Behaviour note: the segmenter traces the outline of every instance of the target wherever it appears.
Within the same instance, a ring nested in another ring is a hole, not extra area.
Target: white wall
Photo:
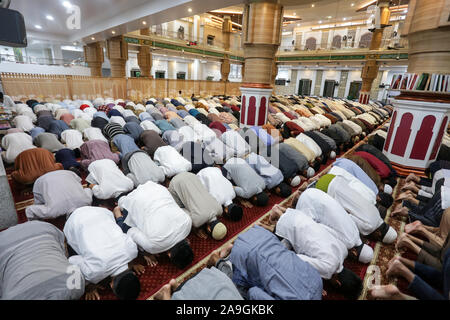
[[[70,67],[60,66],[55,66],[32,64],[23,64],[8,62],[2,62],[0,65],[0,72],[28,73],[31,74],[44,74],[67,75],[79,75],[90,76],[91,74],[89,67],[75,66]]]

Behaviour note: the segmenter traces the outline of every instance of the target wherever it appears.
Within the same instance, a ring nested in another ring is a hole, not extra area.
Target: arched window
[[[253,96],[251,96],[249,100],[249,104],[247,110],[247,120],[246,124],[251,126],[255,125],[256,109],[256,98]]]
[[[359,48],[368,48],[370,45],[372,38],[373,34],[371,32],[367,32],[361,36],[359,44]]]
[[[397,130],[391,153],[398,156],[403,157],[405,153],[411,132],[411,127],[413,119],[413,115],[409,112],[404,114],[401,119],[400,124]]]
[[[332,46],[333,48],[337,48],[340,49],[341,47],[341,39],[342,39],[340,35],[337,35],[333,37]]]
[[[433,135],[433,130],[436,120],[435,116],[429,115],[424,118],[422,122],[421,126],[416,136],[413,148],[412,149],[410,157],[412,159],[420,160],[424,160],[428,151],[431,139]]]
[[[430,155],[430,160],[434,160],[436,158],[438,150],[439,150],[441,143],[443,135],[444,135],[446,126],[447,126],[448,116],[446,116],[443,120],[440,127],[438,136],[434,144],[431,156]]]
[[[395,111],[392,118],[388,133],[385,143],[384,148],[385,151],[388,151],[389,148],[392,135],[395,125],[396,115],[397,117],[397,111]]]
[[[312,37],[311,37],[307,39],[305,45],[305,50],[316,50],[316,45],[317,41],[316,38]]]
[[[246,102],[246,96],[244,95],[243,94],[241,108],[240,113],[241,111],[240,123],[245,123],[246,109],[247,109]]]
[[[261,100],[261,102],[258,114],[258,126],[261,126],[265,124],[265,120],[267,105],[267,101],[266,97],[262,97]]]

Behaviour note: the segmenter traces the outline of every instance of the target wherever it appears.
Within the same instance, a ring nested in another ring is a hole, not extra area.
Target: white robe
[[[124,175],[123,173],[111,159],[103,159],[97,160],[91,163],[88,168],[89,174],[85,181],[95,185],[92,189],[94,196],[100,199],[108,199],[116,197],[123,193],[130,191],[134,188],[134,184],[132,180]]]
[[[68,243],[78,254],[69,258],[70,263],[79,267],[86,280],[95,284],[110,276],[116,276],[128,269],[128,264],[137,257],[138,253],[137,247],[131,237],[123,232],[116,222],[113,214],[109,209],[98,207],[81,207],[74,211],[70,216],[66,222],[63,230]]]
[[[316,222],[322,224],[329,232],[346,245],[347,249],[350,249],[361,245],[362,243],[357,225],[354,222],[351,217],[339,203],[325,192],[315,188],[309,188],[302,193],[297,203],[296,208],[297,210],[301,210]]]
[[[170,177],[174,176],[179,173],[183,172],[192,171],[192,163],[185,158],[179,153],[178,153],[176,149],[171,146],[161,146],[155,151],[154,155],[154,159],[155,163],[161,167],[166,177]]]
[[[227,206],[232,204],[233,200],[236,196],[232,183],[228,179],[224,177],[220,169],[216,167],[208,167],[198,171],[197,175],[202,183],[208,191],[217,201],[217,202],[223,206]]]
[[[157,254],[168,250],[188,236],[190,232],[192,223],[190,216],[179,207],[168,190],[163,186],[150,181],[142,185],[125,197],[121,197],[118,204],[121,209],[125,209],[129,212],[125,222],[130,228],[127,233],[135,242],[143,250],[151,254]]]
[[[340,273],[343,269],[343,263],[348,254],[348,250],[344,244],[333,236],[324,226],[316,222],[301,210],[292,209],[288,209],[280,218],[276,227],[276,234],[285,239],[292,245],[299,258],[313,266],[318,271],[322,278],[329,279],[336,273]]]
[[[29,149],[35,148],[37,147],[33,145],[31,136],[25,133],[21,132],[12,133],[8,134],[3,137],[1,143],[3,148],[7,150],[2,155],[7,163],[13,163],[18,155],[22,152]]]
[[[141,122],[140,125],[144,130],[152,130],[158,133],[159,134],[161,134],[161,130],[151,121],[149,120],[145,120]]]
[[[205,151],[207,152],[216,163],[221,164],[225,162],[234,156],[234,150],[229,147],[225,144],[218,138],[216,137],[210,141],[206,144],[204,144]]]
[[[374,205],[376,205],[376,195],[373,191],[360,180],[344,169],[338,166],[334,166],[329,170],[328,174],[332,174],[338,176],[342,176],[346,178],[349,182],[349,186],[360,196],[364,198],[368,201]]]
[[[29,132],[30,131],[35,127],[32,122],[32,119],[25,115],[19,115],[15,117],[13,121],[16,127],[17,128],[21,129],[25,132]]]
[[[75,149],[80,148],[80,146],[84,143],[81,132],[77,130],[73,129],[67,129],[61,133],[61,141],[66,144],[67,148],[71,149]]]
[[[337,176],[329,183],[327,193],[332,197],[339,202],[342,207],[351,215],[351,217],[356,224],[361,234],[366,235],[370,234],[383,224],[383,221],[378,210],[373,203],[372,203],[360,194],[361,189],[356,189],[351,180],[348,179],[344,176]]]
[[[91,127],[83,130],[83,134],[84,136],[88,141],[93,140],[100,140],[108,143],[108,141],[102,133],[101,128]]]
[[[224,143],[229,147],[234,150],[235,154],[235,156],[241,158],[245,155],[251,152],[251,148],[250,146],[245,140],[238,132],[233,130],[230,130],[225,132],[221,135],[221,139],[223,143]]]
[[[302,133],[301,133],[295,138],[304,144],[310,149],[314,152],[316,158],[321,156],[322,155],[322,151],[320,147],[313,139],[306,135]]]

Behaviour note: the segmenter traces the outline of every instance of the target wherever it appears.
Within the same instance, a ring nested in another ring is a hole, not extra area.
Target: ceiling
[[[336,23],[345,21],[362,20],[367,18],[365,9],[368,5],[377,2],[373,0],[280,0],[280,2],[284,7],[284,13],[285,21],[294,18],[300,19],[297,21],[293,21],[292,26],[299,26]],[[243,9],[243,5],[237,5],[228,7],[218,10],[224,12],[242,13]],[[405,0],[392,0],[392,5],[403,4],[410,2]]]
[[[81,41],[85,43],[107,39],[112,36],[129,32],[145,27],[142,23],[146,21],[148,26],[159,24],[166,22],[220,8],[220,7],[234,5],[242,2],[242,0],[161,0],[71,0],[67,1],[61,0],[12,0],[10,8],[18,11],[23,14],[29,38],[35,38],[61,42],[68,42]],[[65,25],[71,13],[66,11],[70,5],[79,6],[81,15],[80,24],[80,29],[71,30]],[[47,20],[46,15],[52,16],[53,20]],[[69,5],[64,6],[64,2],[69,2]]]

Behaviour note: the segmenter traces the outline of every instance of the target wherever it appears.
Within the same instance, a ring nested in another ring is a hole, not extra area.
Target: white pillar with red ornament
[[[242,94],[241,97],[240,122],[240,127],[242,128],[256,126],[260,126],[264,125],[267,121],[268,108],[269,104],[269,100],[272,93],[272,89],[264,88],[244,87],[240,88]]]
[[[403,99],[396,99],[393,103],[395,108],[392,116],[390,125],[384,147],[383,152],[395,166],[395,164],[408,169],[425,169],[436,159],[441,145],[442,139],[446,131],[450,114],[450,103],[443,103]]]

